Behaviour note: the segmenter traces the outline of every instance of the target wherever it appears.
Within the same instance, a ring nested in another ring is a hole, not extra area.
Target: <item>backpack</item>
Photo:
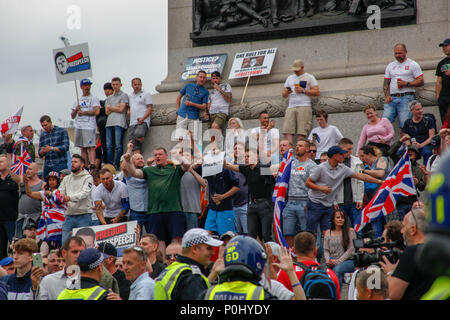
[[[423,116],[425,127],[430,128],[434,128],[436,131],[436,119],[433,113],[424,113]],[[412,118],[406,120],[405,125],[408,129],[409,134],[410,133],[415,129],[414,124],[412,120]],[[430,125],[431,123],[431,127]]]
[[[298,262],[294,262],[294,264],[300,266],[304,271],[302,276],[300,282],[303,287],[307,300],[337,300],[337,289],[335,284],[330,277],[327,272],[328,269],[326,265],[322,264],[318,266],[309,267],[302,263]]]

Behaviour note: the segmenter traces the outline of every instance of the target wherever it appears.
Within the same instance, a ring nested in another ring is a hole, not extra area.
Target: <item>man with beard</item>
[[[92,205],[91,192],[93,185],[93,178],[85,168],[85,161],[83,157],[75,153],[72,157],[71,169],[72,173],[64,178],[59,188],[60,192],[64,195],[64,200],[67,204],[66,218],[62,230],[62,243],[65,243],[66,239],[70,236],[71,230],[74,228],[90,226],[91,224]]]

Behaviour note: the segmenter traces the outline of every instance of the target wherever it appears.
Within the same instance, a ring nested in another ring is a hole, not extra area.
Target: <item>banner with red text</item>
[[[249,52],[237,53],[235,56],[232,67],[230,72],[229,79],[244,78],[265,75],[270,74],[277,50],[277,48],[272,48],[270,49],[263,49]]]

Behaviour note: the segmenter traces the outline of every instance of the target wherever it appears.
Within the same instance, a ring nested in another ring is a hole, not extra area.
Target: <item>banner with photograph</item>
[[[89,53],[88,42],[76,45],[70,46],[53,50],[53,60],[55,67],[57,83],[61,83],[69,81],[79,80],[90,77],[92,76],[91,61]]]
[[[108,242],[114,246],[119,252],[126,248],[132,247],[136,245],[136,234],[135,230],[137,226],[137,220],[126,222],[113,224],[83,227],[79,228],[75,228],[71,231],[73,235],[82,237],[86,243],[86,248],[95,247],[104,242]]]
[[[184,66],[184,70],[181,75],[181,81],[195,81],[198,71],[202,70],[207,73],[207,80],[211,80],[211,72],[218,71],[222,74],[227,58],[228,54],[223,54],[208,55],[192,57],[187,58]]]
[[[270,74],[272,66],[278,48],[272,48],[270,49],[265,49],[248,52],[238,53],[235,56],[232,67],[230,72],[229,79],[242,78],[265,75]]]

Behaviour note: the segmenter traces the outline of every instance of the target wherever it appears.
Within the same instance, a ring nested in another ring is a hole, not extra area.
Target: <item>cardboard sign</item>
[[[265,49],[248,52],[241,53],[237,53],[235,56],[232,67],[230,72],[229,79],[242,78],[265,75],[270,74],[273,62],[276,54],[277,48],[272,48],[270,49]]]
[[[208,152],[204,157],[202,165],[202,177],[212,176],[222,172],[223,168],[223,164],[225,153],[226,152],[221,152],[217,154],[213,154],[212,152]]]
[[[211,80],[211,72],[218,71],[222,74],[226,61],[228,54],[217,54],[215,55],[210,55],[191,57],[187,58],[186,62],[184,66],[184,70],[181,75],[181,81],[195,81],[198,71],[202,70],[207,73],[207,80]]]
[[[64,82],[78,80],[92,76],[91,61],[89,54],[88,42],[82,44],[70,46],[53,50],[53,60],[55,67],[57,83],[62,83]]]
[[[136,236],[135,229],[137,226],[137,220],[126,222],[113,224],[83,227],[79,228],[74,228],[71,233],[75,236],[81,236],[85,240],[87,248],[91,247],[95,247],[104,242],[109,242],[120,252],[126,248],[132,247],[136,245]]]

